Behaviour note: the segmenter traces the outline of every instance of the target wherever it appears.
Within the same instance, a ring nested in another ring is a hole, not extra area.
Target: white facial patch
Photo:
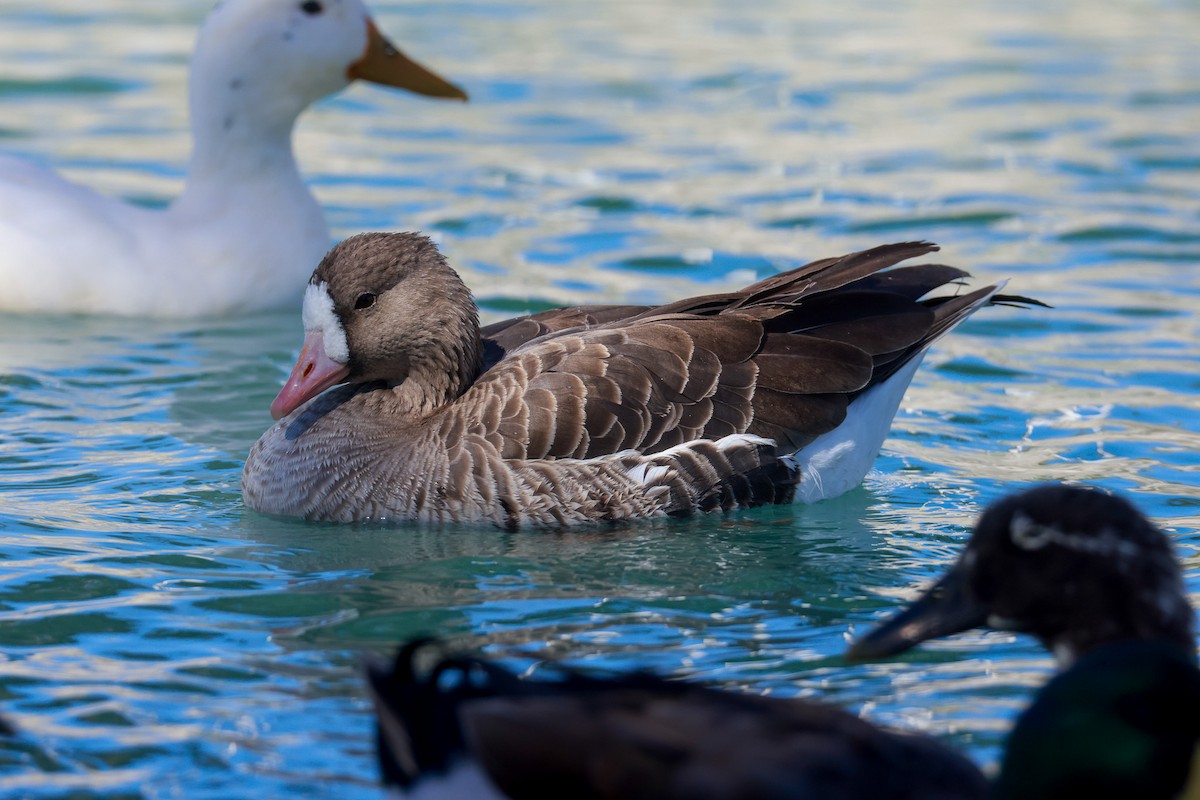
[[[1031,551],[1041,549],[1051,544],[1055,544],[1074,550],[1100,555],[1118,555],[1134,557],[1138,555],[1138,549],[1136,545],[1119,537],[1114,530],[1103,530],[1094,536],[1083,535],[1066,531],[1052,525],[1044,525],[1037,522],[1027,515],[1019,511],[1013,514],[1010,525],[1010,533],[1013,543],[1023,550]]]
[[[1077,653],[1075,647],[1069,643],[1061,642],[1054,645],[1052,650],[1059,669],[1064,670],[1073,665],[1077,659]]]
[[[303,300],[302,315],[305,333],[321,332],[325,355],[334,362],[345,364],[349,361],[348,345],[344,329],[334,310],[334,302],[328,291],[327,284],[323,282],[316,285],[311,284],[307,286]]]

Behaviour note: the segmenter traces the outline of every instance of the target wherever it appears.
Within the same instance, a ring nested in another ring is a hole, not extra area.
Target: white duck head
[[[225,149],[236,139],[287,139],[299,114],[316,101],[341,90],[357,78],[436,97],[466,99],[466,93],[405,56],[380,34],[361,0],[224,0],[214,9],[200,30],[191,64],[189,100],[196,151],[193,161],[209,162],[205,148]]]
[[[297,118],[311,103],[361,79],[438,97],[466,99],[466,93],[401,54],[377,30],[361,0],[224,0],[210,15],[199,34],[190,70],[190,102],[193,149],[182,194],[165,209],[147,209],[99,194],[54,174],[7,159],[0,160],[0,286],[0,310],[102,313],[182,317],[264,309],[289,304],[331,243],[324,215],[302,179],[293,156],[291,133]]]

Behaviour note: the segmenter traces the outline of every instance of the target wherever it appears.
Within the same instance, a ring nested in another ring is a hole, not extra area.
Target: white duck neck
[[[307,194],[295,160],[291,141],[294,124],[303,107],[275,98],[255,84],[255,78],[229,74],[214,80],[211,74],[203,84],[194,80],[191,87],[190,104],[193,147],[184,195],[202,189],[211,182],[223,187],[222,192],[227,193],[231,185],[248,182],[277,182]]]

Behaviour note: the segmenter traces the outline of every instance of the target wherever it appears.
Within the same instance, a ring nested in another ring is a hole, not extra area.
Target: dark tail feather
[[[787,297],[789,302],[793,302],[806,294],[820,276],[820,291],[830,291],[875,274],[904,260],[937,251],[939,246],[929,242],[920,241],[888,244],[838,257],[821,260],[767,278],[739,292],[742,297],[733,307],[743,307]]]
[[[1032,306],[1047,308],[1054,308],[1049,304],[1030,297],[1018,295],[1009,295],[997,294],[991,298],[989,305],[998,305],[1022,308]]]

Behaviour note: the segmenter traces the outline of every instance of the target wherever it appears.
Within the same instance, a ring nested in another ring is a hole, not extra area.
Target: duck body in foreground
[[[463,92],[404,56],[378,33],[361,1],[305,2],[298,0],[226,0],[211,13],[201,30],[191,62],[189,94],[193,149],[182,194],[164,210],[136,206],[69,181],[58,174],[11,157],[0,157],[0,307],[8,311],[188,317],[280,307],[296,301],[306,275],[332,243],[322,212],[300,176],[290,140],[295,120],[309,105],[360,78],[428,95],[466,99]]]
[[[377,520],[491,523],[508,528],[656,517],[836,496],[858,485],[872,464],[921,357],[932,343],[984,304],[1025,300],[998,295],[996,286],[936,298],[928,293],[966,276],[960,269],[933,264],[888,268],[937,248],[925,242],[892,245],[808,264],[732,293],[696,297],[661,306],[587,306],[557,309],[480,328],[472,295],[429,240],[417,234],[363,234],[332,249],[310,279],[304,303],[305,344],[291,376],[271,407],[279,421],[252,448],[243,471],[243,495],[248,506],[265,513],[338,521]]]
[[[448,657],[423,672],[417,666],[424,642],[403,647],[393,665],[368,666],[368,680],[377,715],[377,743],[383,782],[402,796],[432,800],[436,798],[630,800],[978,800],[986,797],[987,781],[969,760],[926,735],[883,729],[833,706],[803,699],[764,697],[639,673],[601,677],[554,666],[537,678],[521,678],[497,664],[473,657]]]
[[[992,783],[967,758],[925,735],[882,728],[833,706],[808,700],[759,696],[636,673],[598,678],[558,667],[545,671],[556,677],[520,677],[496,664],[470,657],[447,658],[423,673],[415,667],[414,645],[402,649],[393,665],[370,665],[367,678],[376,711],[378,756],[382,782],[403,797],[529,800],[564,797],[594,800],[914,800],[1062,800],[1067,797],[1112,800],[1191,800],[1200,784],[1193,761],[1200,729],[1200,673],[1189,653],[1168,642],[1127,640],[1098,646],[1042,688],[1009,735],[1001,770]]]

